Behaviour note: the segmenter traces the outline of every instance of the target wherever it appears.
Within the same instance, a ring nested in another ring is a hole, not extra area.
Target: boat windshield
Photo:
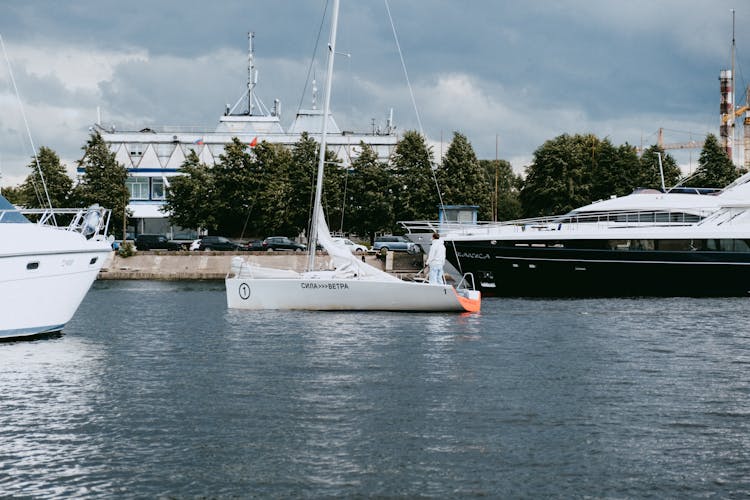
[[[4,197],[0,194],[0,223],[28,223],[30,222],[25,216],[20,213],[16,207],[12,204]]]

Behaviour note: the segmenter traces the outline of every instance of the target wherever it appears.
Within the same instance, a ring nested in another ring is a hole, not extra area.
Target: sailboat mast
[[[333,0],[333,4],[329,48],[326,82],[324,100],[324,107],[322,117],[322,127],[320,145],[319,161],[318,165],[315,194],[309,242],[308,270],[314,270],[315,256],[317,241],[318,217],[322,212],[321,208],[322,204],[322,190],[325,162],[325,158],[327,135],[328,116],[330,111],[330,102],[332,82],[338,18],[339,4],[339,0]]]

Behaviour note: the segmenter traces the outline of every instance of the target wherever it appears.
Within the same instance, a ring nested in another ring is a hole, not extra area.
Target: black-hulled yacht
[[[448,260],[460,273],[472,273],[484,296],[744,296],[750,294],[750,173],[719,191],[689,190],[673,191],[639,190],[628,196],[605,200],[582,207],[562,216],[483,224],[403,223],[415,241],[421,241],[420,231],[439,230],[445,238]]]

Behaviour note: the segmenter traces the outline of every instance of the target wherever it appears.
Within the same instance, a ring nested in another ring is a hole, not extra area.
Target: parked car
[[[198,246],[198,250],[203,251],[207,251],[211,250],[216,251],[238,251],[246,249],[243,245],[234,242],[223,236],[203,236]]]
[[[245,246],[245,250],[250,251],[264,251],[263,243],[262,240],[250,240]]]
[[[263,250],[270,251],[282,250],[302,252],[306,250],[306,246],[303,244],[297,243],[286,237],[267,237],[262,243]]]
[[[182,250],[182,245],[176,242],[170,241],[166,236],[157,234],[139,234],[135,240],[135,245],[137,249],[142,251],[162,249],[163,250]]]
[[[412,242],[404,236],[384,235],[376,238],[372,247],[372,250],[377,252],[398,251],[405,251],[413,254],[419,252],[416,244]]]
[[[337,244],[344,246],[349,249],[352,254],[361,255],[367,252],[367,247],[363,246],[364,245],[357,244],[346,238],[335,237],[331,239]]]

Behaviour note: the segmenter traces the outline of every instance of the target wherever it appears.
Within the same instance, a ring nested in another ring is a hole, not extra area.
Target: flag
[[[257,142],[257,137],[254,137],[254,138],[249,144],[250,147],[254,147],[256,146],[258,141]]]

